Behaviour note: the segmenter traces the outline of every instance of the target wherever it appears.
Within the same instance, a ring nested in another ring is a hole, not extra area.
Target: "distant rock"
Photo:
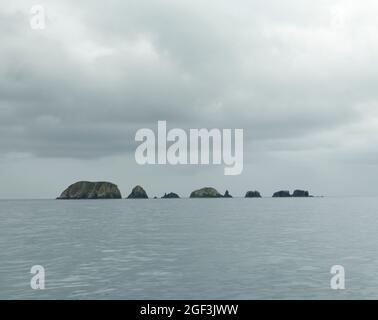
[[[230,195],[228,190],[227,189],[223,197],[226,198],[232,198],[232,195]]]
[[[121,199],[122,196],[118,188],[115,184],[108,182],[95,182],[81,181],[75,183],[71,185],[65,190],[62,193],[57,199],[62,200],[68,200],[73,199],[71,200],[86,199]]]
[[[127,198],[128,199],[148,199],[148,196],[146,192],[142,187],[138,185],[139,186],[137,186],[133,188],[131,193],[130,194]]]
[[[206,187],[201,189],[193,191],[190,195],[190,198],[220,198],[224,197],[215,189],[210,187]]]
[[[279,192],[275,192],[273,195],[274,198],[281,197],[291,197],[291,196],[289,191],[277,191]]]
[[[178,194],[172,192],[167,194],[166,192],[162,198],[163,199],[167,199],[180,198]]]
[[[300,190],[295,190],[292,196],[295,197],[308,197],[310,196],[308,191]]]
[[[261,198],[261,194],[257,191],[248,191],[245,196],[245,198]]]

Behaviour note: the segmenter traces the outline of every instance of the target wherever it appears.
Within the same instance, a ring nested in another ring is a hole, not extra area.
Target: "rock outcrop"
[[[206,187],[201,189],[193,191],[190,195],[190,198],[220,198],[224,197],[215,189],[210,187]]]
[[[57,199],[64,200],[68,200],[73,199],[71,200],[86,199],[121,199],[122,196],[118,188],[115,184],[108,182],[97,182],[81,181],[75,183],[71,185],[65,190],[62,193]]]
[[[300,190],[295,190],[292,196],[293,197],[308,197],[310,196],[308,191]]]
[[[232,198],[232,195],[230,195],[228,190],[227,189],[223,197],[226,198]]]
[[[245,194],[245,198],[261,198],[261,194],[257,191],[247,191],[246,196]]]
[[[133,188],[131,193],[130,194],[127,198],[128,199],[148,199],[148,196],[146,192],[142,187],[138,185],[139,186],[137,186]]]
[[[291,196],[289,191],[277,191],[279,192],[275,192],[273,195],[274,198],[281,197],[291,197]]]
[[[308,191],[302,190],[295,190],[292,195],[291,195],[289,191],[279,191],[273,194],[273,197],[311,197]]]
[[[166,192],[162,198],[163,199],[169,199],[180,198],[178,194],[172,192],[167,194]]]

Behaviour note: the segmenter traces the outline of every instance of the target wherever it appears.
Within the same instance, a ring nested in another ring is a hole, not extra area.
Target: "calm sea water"
[[[0,299],[223,299],[319,299],[378,298],[378,198],[312,198],[308,199],[219,199],[67,201],[46,200],[22,201],[0,201]],[[30,270],[33,265],[43,265],[46,273],[46,289],[37,291],[30,288]],[[346,290],[330,290],[331,269],[333,265],[343,265],[346,273]]]

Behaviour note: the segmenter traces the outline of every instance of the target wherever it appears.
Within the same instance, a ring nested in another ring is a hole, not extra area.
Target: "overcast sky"
[[[36,2],[24,0],[2,0],[0,6],[0,198],[55,198],[70,184],[79,180],[105,180],[117,183],[125,197],[136,183],[143,185],[150,196],[159,196],[172,190],[185,197],[194,189],[204,186],[214,186],[222,193],[227,189],[234,195],[244,195],[247,190],[258,190],[267,197],[277,190],[307,189],[315,195],[378,195],[378,3],[374,0],[337,1],[269,0],[259,1],[149,0],[127,1],[123,0],[39,1],[45,8],[47,17],[45,30],[32,30],[30,26],[30,9]],[[136,129],[157,127],[157,120],[166,120],[169,128],[244,128],[244,170],[241,176],[223,176],[223,166],[138,166],[134,159]]]

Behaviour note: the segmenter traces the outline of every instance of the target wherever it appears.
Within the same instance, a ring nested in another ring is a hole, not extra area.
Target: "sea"
[[[0,299],[234,299],[378,299],[378,197],[325,197],[323,198],[197,199],[101,200],[0,200]],[[39,287],[35,287],[36,279],[43,276],[43,281],[39,280]]]

